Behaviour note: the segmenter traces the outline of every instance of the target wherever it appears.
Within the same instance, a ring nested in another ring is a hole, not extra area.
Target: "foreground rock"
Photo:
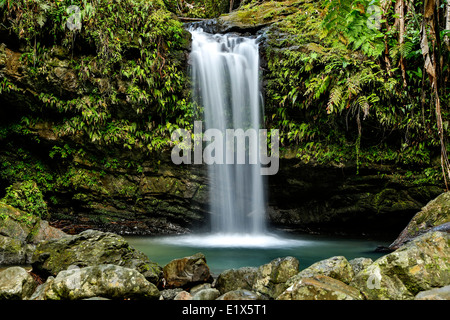
[[[205,256],[201,253],[194,254],[195,255],[179,259],[175,259],[168,263],[163,269],[165,284],[165,288],[188,287],[192,287],[200,283],[213,281],[208,265],[207,265]]]
[[[57,240],[44,241],[38,245],[33,255],[32,262],[33,272],[43,277],[53,276],[73,265],[80,267],[95,266],[103,264],[111,264],[128,268],[134,269],[143,274],[147,280],[157,285],[161,282],[162,272],[161,267],[157,264],[150,261],[146,255],[130,246],[123,237],[112,233],[104,232],[93,230],[88,230],[74,236],[70,236]]]
[[[450,240],[450,235],[442,232],[428,232],[403,246],[399,249],[378,259],[366,268],[358,273],[350,284],[358,288],[365,294],[368,299],[375,300],[398,300],[413,299],[418,292],[438,287],[442,287],[450,284],[450,248],[449,244]]]
[[[359,290],[344,283],[343,282],[324,275],[317,275],[310,278],[302,278],[298,280],[281,294],[276,300],[362,300],[364,299]]]
[[[29,273],[24,269],[20,267],[11,267],[1,272],[0,273],[0,300],[22,300],[27,298],[31,296],[35,289],[37,284]]]
[[[349,263],[351,266],[355,275],[373,263],[373,260],[369,258],[359,257],[361,258],[355,258],[349,261]]]
[[[23,265],[28,263],[31,259],[32,254],[34,250],[34,246],[28,244],[18,239],[7,237],[0,235],[0,265]]]
[[[252,267],[242,267],[244,268],[226,270],[219,275],[216,281],[215,287],[220,291],[221,294],[227,293],[226,292],[240,289],[251,290],[255,281],[258,272],[258,268]]]
[[[450,300],[450,285],[441,288],[437,288],[429,290],[423,291],[417,294],[414,299],[417,300]]]
[[[275,298],[283,292],[288,286],[286,283],[288,279],[297,274],[299,267],[299,261],[293,257],[286,257],[284,258],[278,258],[273,260],[269,263],[259,267],[253,286],[253,290],[273,298]]]
[[[31,298],[33,300],[76,300],[97,297],[112,299],[133,299],[137,300],[144,299],[159,299],[160,293],[156,286],[152,283],[146,280],[144,276],[134,269],[132,269],[110,264],[80,268],[76,267],[60,272],[55,278],[51,277],[41,286]]]
[[[290,286],[297,282],[303,278],[309,278],[313,277],[317,275],[324,275],[341,281],[347,284],[353,279],[354,275],[353,268],[345,257],[341,256],[335,256],[315,263],[307,268],[303,270],[293,277],[288,280],[286,285]]]
[[[268,298],[260,293],[248,290],[243,289],[240,289],[236,290],[230,291],[224,294],[217,298],[217,300],[268,300]]]
[[[398,249],[403,244],[432,229],[435,231],[441,231],[450,232],[450,192],[447,192],[440,195],[436,198],[428,203],[424,208],[413,217],[405,229],[400,234],[396,240],[388,248],[392,250]]]

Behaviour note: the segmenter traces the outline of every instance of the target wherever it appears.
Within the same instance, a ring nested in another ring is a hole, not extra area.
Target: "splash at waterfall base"
[[[183,129],[178,129],[174,131],[171,138],[173,142],[178,142],[172,150],[171,155],[172,162],[177,165],[182,164],[192,164],[192,148],[194,153],[193,164],[201,164],[205,163],[209,165],[218,164],[224,164],[228,165],[239,164],[244,164],[259,165],[267,165],[269,166],[260,168],[260,175],[274,175],[278,172],[279,166],[279,130],[273,128],[270,132],[271,140],[271,156],[267,156],[267,129],[261,129],[257,130],[250,128],[245,131],[242,129],[226,129],[225,138],[221,130],[211,128],[205,131],[202,139],[202,121],[194,121],[194,142],[192,142],[190,131]],[[210,141],[210,143],[202,151],[202,141]],[[247,151],[246,138],[248,138],[248,154],[246,155]]]

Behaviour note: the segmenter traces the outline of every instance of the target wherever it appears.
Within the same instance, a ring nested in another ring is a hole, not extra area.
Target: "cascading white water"
[[[219,129],[225,138],[225,129],[241,129],[245,131],[250,128],[257,130],[261,127],[262,115],[262,108],[259,75],[259,54],[257,40],[231,35],[210,35],[199,29],[191,30],[192,40],[191,63],[194,99],[204,111],[204,123],[205,129]],[[265,232],[265,200],[263,184],[263,178],[260,173],[260,164],[251,164],[246,160],[246,164],[214,164],[208,166],[210,182],[211,230],[213,234],[250,234],[257,235]],[[258,148],[257,144],[247,144],[247,160],[251,153],[257,154]],[[234,150],[227,150],[223,153],[232,152],[231,157],[235,157]],[[224,140],[223,146],[227,145]]]

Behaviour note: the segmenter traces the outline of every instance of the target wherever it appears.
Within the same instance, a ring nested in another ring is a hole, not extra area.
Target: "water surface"
[[[153,261],[163,266],[172,260],[202,252],[205,256],[212,273],[216,275],[227,269],[245,267],[243,266],[257,267],[279,257],[292,256],[297,258],[300,262],[300,270],[318,261],[334,256],[344,255],[348,260],[359,257],[368,257],[374,260],[383,255],[373,251],[379,245],[387,246],[390,242],[380,239],[371,239],[340,237],[334,237],[318,235],[280,235],[272,233],[265,235],[256,236],[246,235],[235,235],[207,234],[159,237],[140,237],[136,236],[126,237],[130,245],[143,252]]]

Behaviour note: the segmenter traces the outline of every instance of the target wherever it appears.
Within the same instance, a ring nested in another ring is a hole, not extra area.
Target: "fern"
[[[327,113],[332,113],[334,112],[334,108],[335,106],[338,107],[341,103],[342,102],[343,88],[340,86],[334,86],[331,90],[329,100],[327,104]]]

